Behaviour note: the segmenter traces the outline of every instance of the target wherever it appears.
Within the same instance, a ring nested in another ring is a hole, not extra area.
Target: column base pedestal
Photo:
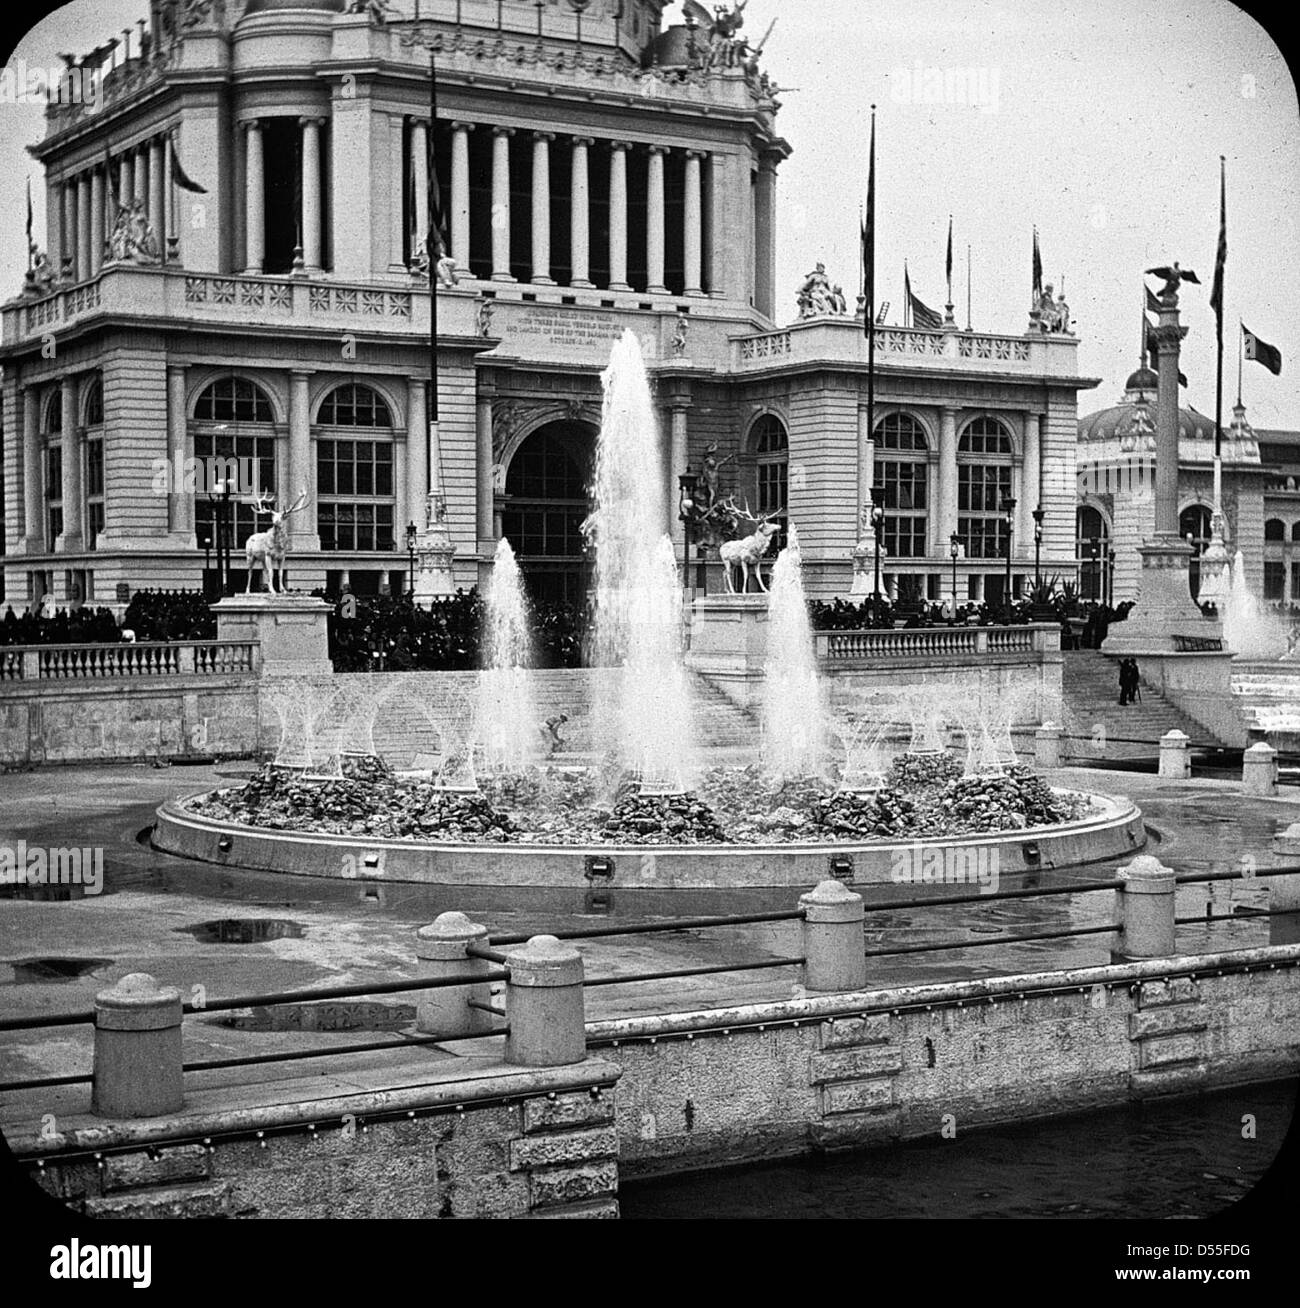
[[[272,676],[307,676],[333,673],[328,654],[327,618],[333,607],[325,601],[309,595],[253,593],[226,597],[210,607],[217,616],[218,640],[254,640],[260,643],[260,674]]]
[[[1182,652],[1222,638],[1222,622],[1206,618],[1190,596],[1188,566],[1193,551],[1182,537],[1174,535],[1156,535],[1137,548],[1143,560],[1138,600],[1128,619],[1111,627],[1103,648],[1107,654],[1148,654],[1158,652]]]
[[[708,677],[715,687],[742,708],[754,707],[761,701],[767,645],[768,598],[766,594],[722,594],[696,597],[691,606],[690,648],[685,659],[687,667]]]

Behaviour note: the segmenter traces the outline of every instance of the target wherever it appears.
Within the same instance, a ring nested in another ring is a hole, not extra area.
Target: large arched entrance
[[[524,438],[507,467],[502,504],[502,531],[514,550],[533,602],[539,605],[560,603],[583,606],[590,573],[581,526],[589,511],[588,490],[591,480],[595,433],[589,425],[574,421],[555,421],[544,425]]]

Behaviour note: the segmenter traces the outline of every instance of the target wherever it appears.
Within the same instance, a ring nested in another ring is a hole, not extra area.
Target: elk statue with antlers
[[[724,566],[727,593],[746,593],[751,572],[760,591],[766,593],[767,588],[762,579],[761,563],[780,527],[773,515],[767,514],[757,517],[750,513],[747,505],[743,511],[736,508],[733,496],[719,505],[737,525],[743,517],[755,524],[755,531],[750,535],[721,542],[718,547],[719,557]],[[741,573],[741,585],[738,590],[734,583],[734,572],[737,567]]]
[[[271,594],[284,594],[283,569],[288,550],[288,536],[285,524],[287,518],[306,503],[308,491],[304,487],[298,498],[287,508],[279,510],[260,493],[252,506],[255,514],[270,514],[272,524],[269,530],[250,534],[245,543],[247,574],[246,593],[252,593],[252,585],[255,568],[260,565],[264,571],[267,592]],[[277,590],[276,577],[280,583]]]

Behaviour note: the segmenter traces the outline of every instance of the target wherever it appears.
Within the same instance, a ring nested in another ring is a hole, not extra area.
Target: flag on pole
[[[1245,327],[1242,323],[1244,357],[1261,363],[1275,375],[1280,375],[1282,366],[1282,356],[1278,348],[1265,342]]]
[[[29,253],[35,252],[35,245],[33,239],[33,211],[30,176],[26,184],[26,235]]]
[[[875,216],[875,122],[873,113],[869,152],[869,172],[865,215],[862,226],[864,316],[864,331],[870,340],[872,323],[875,316],[875,287],[874,270],[875,238],[874,234]]]
[[[428,214],[429,229],[427,247],[432,266],[436,266],[437,261],[446,255],[447,242],[441,194],[436,167],[435,132],[437,118],[431,119],[427,136]]]
[[[910,282],[905,271],[905,288],[913,326],[929,329],[939,328],[943,323],[942,315],[925,304],[911,291]]]
[[[1144,284],[1144,288],[1146,297],[1146,307],[1149,312],[1158,314],[1160,311],[1160,303],[1158,297],[1155,296],[1148,286]]]
[[[1224,161],[1221,156],[1221,217],[1215,269],[1209,303],[1214,310],[1221,331],[1223,304],[1224,276],[1227,250],[1226,227],[1226,178],[1224,168]]]
[[[1034,304],[1036,308],[1041,299],[1043,290],[1042,275],[1042,263],[1037,230],[1035,226],[1033,234],[1032,271]]]
[[[1144,316],[1145,332],[1145,346],[1149,359],[1149,365],[1152,371],[1158,372],[1158,360],[1156,346],[1151,334],[1156,325]],[[1180,371],[1178,375],[1179,385],[1183,387],[1188,387],[1188,381],[1185,375]]]
[[[176,186],[195,193],[207,193],[205,188],[192,180],[185,171],[182,165],[175,141],[175,132],[168,134],[168,147],[171,151],[172,171],[173,181]]]
[[[953,236],[952,215],[950,215],[947,244],[946,261],[946,275],[948,291],[948,301],[952,299],[951,285],[952,281],[953,259]]]

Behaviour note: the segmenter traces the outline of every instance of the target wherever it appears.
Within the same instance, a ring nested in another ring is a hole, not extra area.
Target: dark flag
[[[913,326],[922,328],[931,329],[939,328],[942,324],[942,316],[937,312],[926,305],[912,292],[908,275],[905,266],[905,292]]]
[[[1034,304],[1036,308],[1041,299],[1043,290],[1042,273],[1042,263],[1037,230],[1034,227],[1033,236],[1032,267]]]
[[[951,301],[952,297],[951,289],[953,262],[953,251],[952,238],[953,234],[952,221],[952,216],[950,215],[948,234],[946,258],[946,275],[948,291],[948,300]]]
[[[1146,299],[1146,307],[1149,312],[1156,313],[1160,313],[1160,304],[1159,300],[1150,289],[1144,284]]]
[[[1244,351],[1244,357],[1261,363],[1275,375],[1280,375],[1282,366],[1282,357],[1279,349],[1263,341],[1242,324]]]
[[[436,119],[431,119],[427,136],[428,214],[429,229],[427,247],[432,267],[436,267],[437,261],[446,255],[447,240],[445,218],[443,211],[441,193],[436,167],[435,135]]]
[[[33,239],[33,212],[30,177],[28,177],[26,187],[26,234],[29,254],[33,253],[36,249]]]
[[[861,233],[863,256],[864,331],[870,340],[875,310],[874,248],[875,242],[875,121],[873,112],[869,152],[869,172],[865,215]]]
[[[1224,169],[1224,162],[1221,156],[1221,218],[1215,269],[1210,297],[1210,305],[1214,310],[1221,329],[1223,306],[1224,274],[1227,254],[1226,223],[1226,179]]]
[[[1145,318],[1146,342],[1146,350],[1149,357],[1149,365],[1152,371],[1158,372],[1158,362],[1157,351],[1151,333],[1155,325]],[[1185,375],[1180,371],[1178,375],[1179,385],[1183,387],[1188,387],[1188,381]]]
[[[193,181],[183,169],[175,141],[174,133],[168,135],[168,147],[171,153],[172,171],[172,176],[174,184],[182,189],[196,193],[207,193],[206,188]]]

